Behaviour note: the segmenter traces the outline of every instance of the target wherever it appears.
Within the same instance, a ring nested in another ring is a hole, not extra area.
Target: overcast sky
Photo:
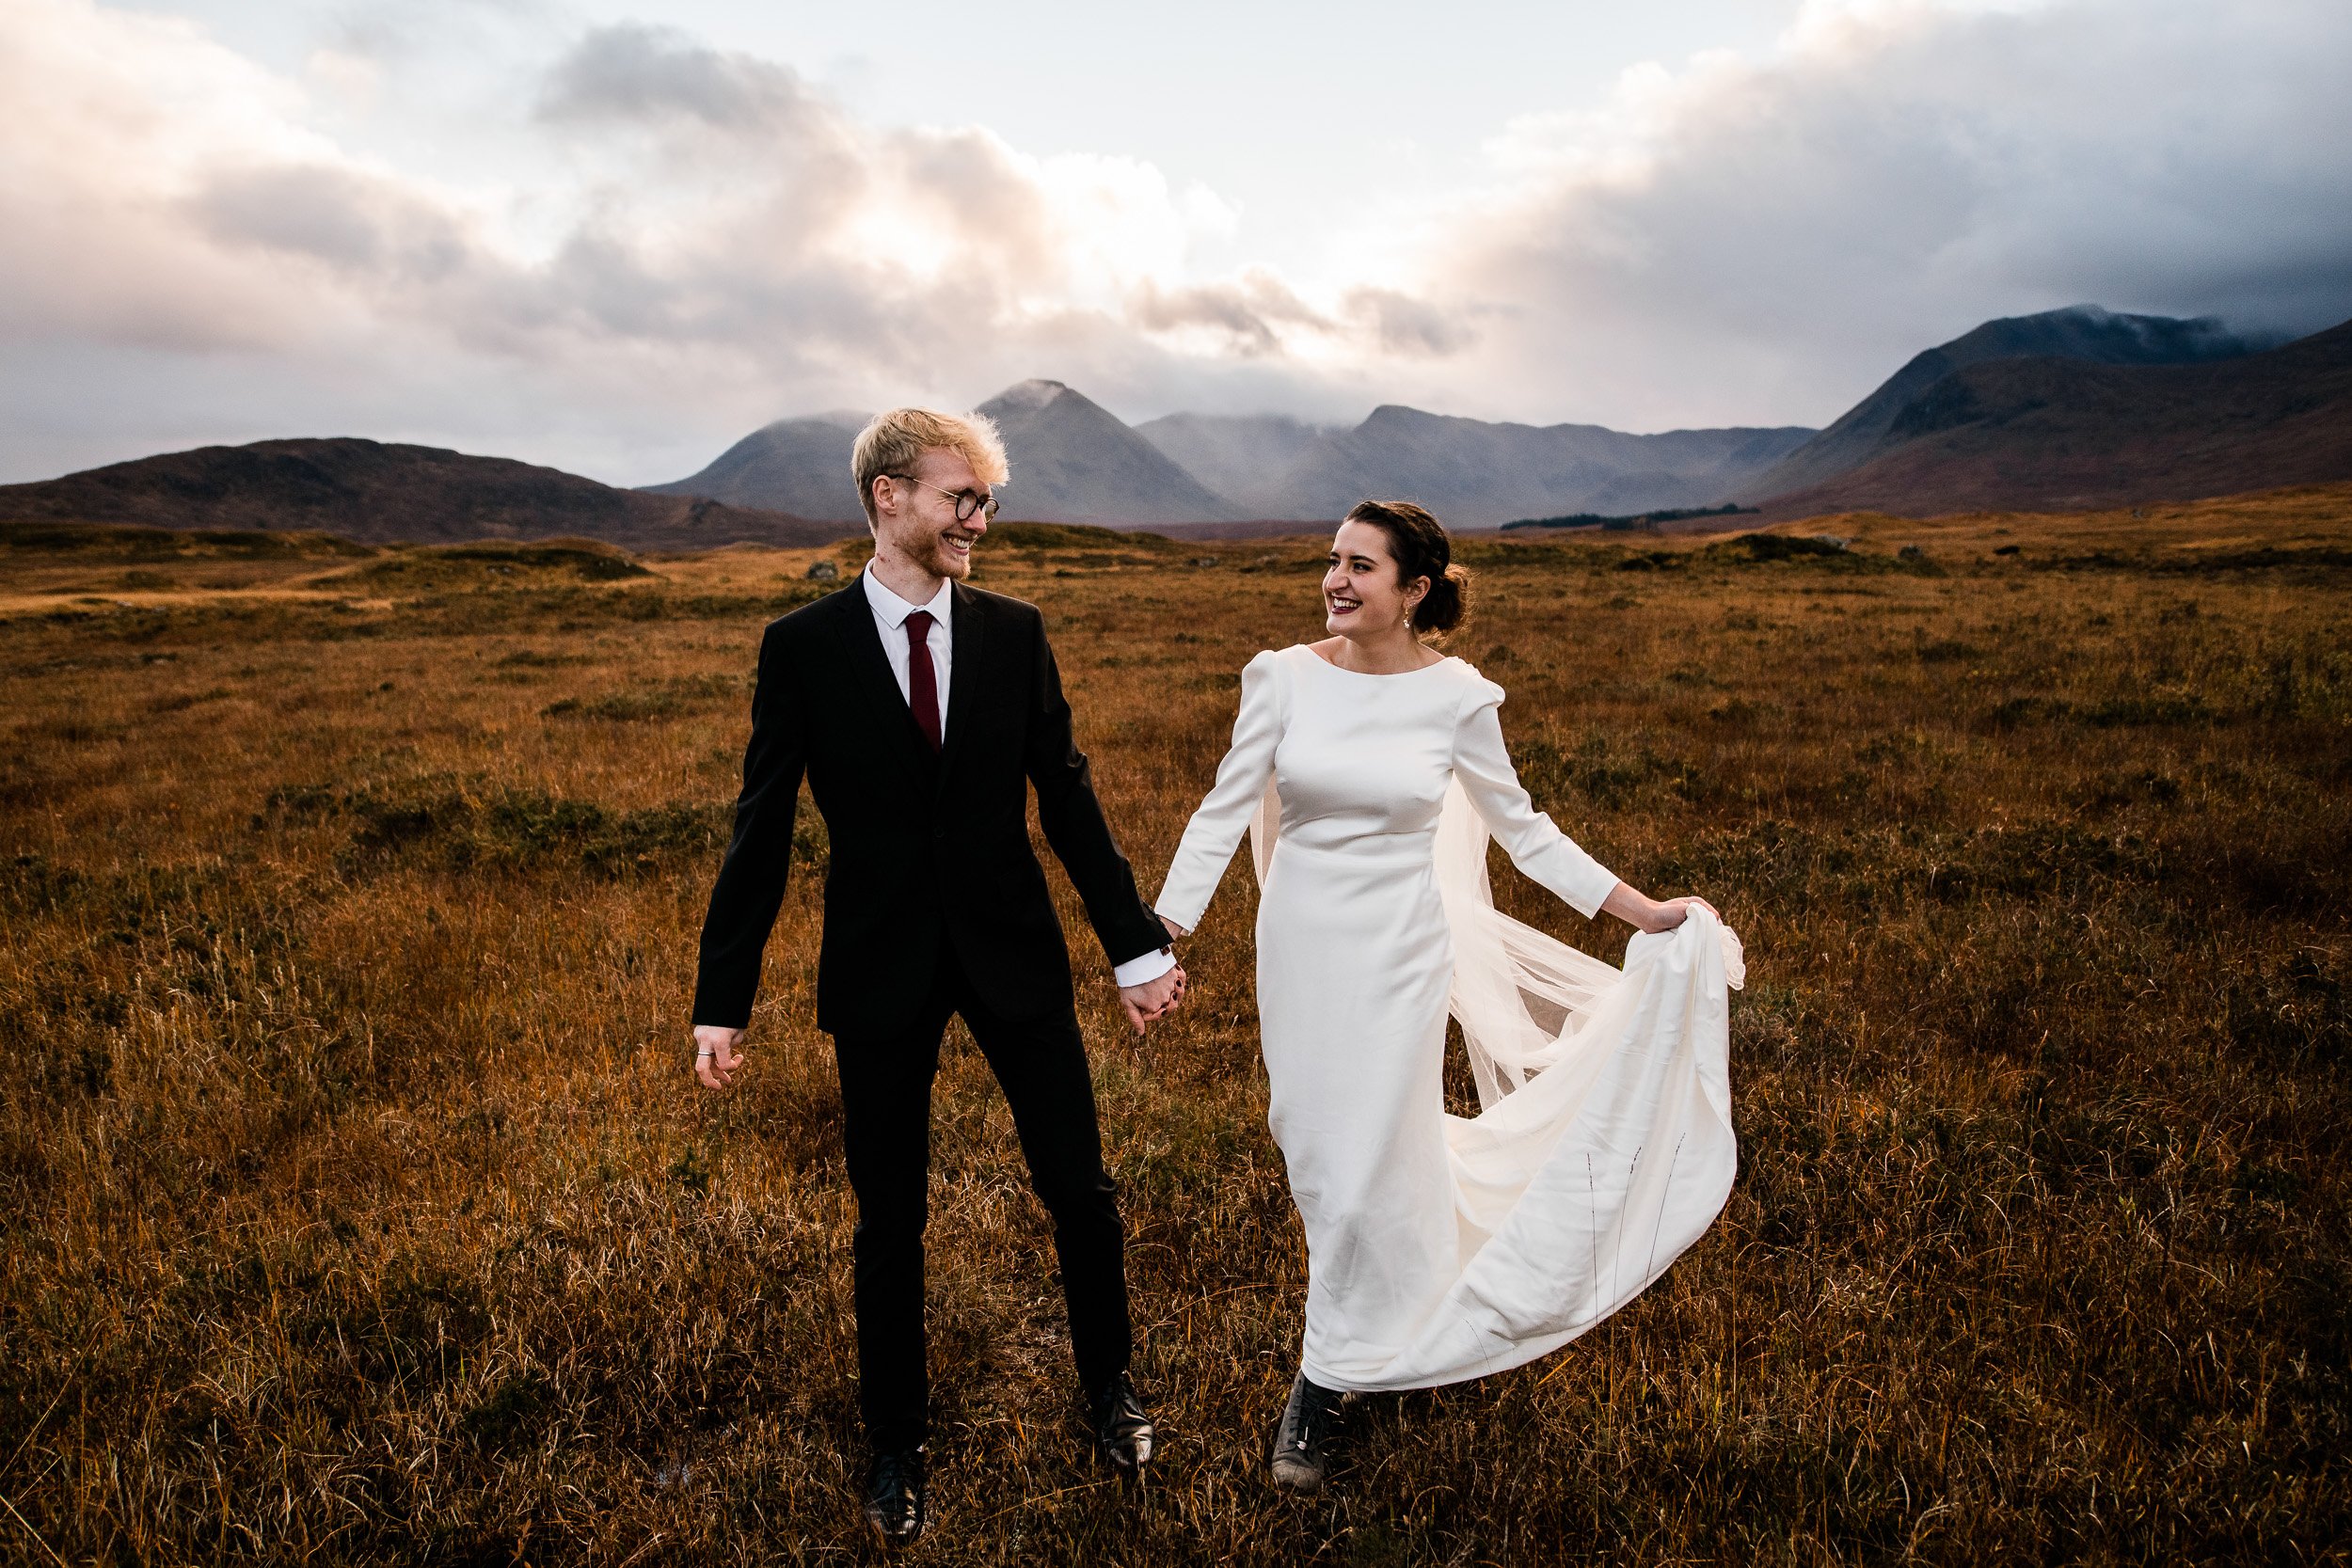
[[[1131,420],[1184,408],[1354,420],[1382,401],[1471,416],[1632,428],[1827,422],[1915,352],[1988,319],[2079,302],[2308,332],[2352,314],[2352,11],[2342,0],[1571,0],[1319,5],[1196,0],[1178,10],[1070,5],[822,7],[619,0],[0,1],[0,482],[209,442],[345,433],[520,456],[628,484],[679,477],[770,418],[917,400],[964,406],[1029,375],[1064,379]]]

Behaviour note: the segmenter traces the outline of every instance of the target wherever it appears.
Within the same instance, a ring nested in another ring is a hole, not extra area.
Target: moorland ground
[[[1075,1420],[1049,1243],[985,1066],[953,1036],[936,1101],[932,1289],[937,1525],[916,1560],[956,1563],[2336,1560],[2352,1550],[2347,994],[2352,979],[2352,488],[2125,515],[1815,524],[1768,544],[1614,536],[1467,545],[1479,594],[1454,648],[1510,688],[1504,726],[1538,803],[1640,887],[1710,895],[1748,945],[1730,1048],[1742,1169],[1724,1217],[1659,1286],[1580,1343],[1516,1373],[1356,1408],[1337,1487],[1312,1503],[1274,1496],[1261,1467],[1300,1322],[1304,1255],[1264,1115],[1253,1030],[1250,877],[1236,867],[1185,957],[1193,999],[1137,1055],[1064,882],[1110,1155],[1132,1231],[1139,1380],[1166,1432],[1152,1485],[1128,1494],[1090,1465]],[[728,550],[640,562],[598,547],[365,551],[315,540],[17,528],[0,537],[0,1540],[14,1561],[837,1561],[862,1556],[837,1097],[811,1000],[823,830],[805,819],[740,1088],[714,1098],[691,1085],[685,1028],[695,934],[728,820],[759,626],[815,594],[808,551]],[[1149,893],[1220,753],[1248,655],[1316,634],[1317,542],[1205,545],[1009,528],[984,546],[977,581],[1044,605],[1103,796]],[[1624,945],[1499,869],[1503,906],[1609,958]]]

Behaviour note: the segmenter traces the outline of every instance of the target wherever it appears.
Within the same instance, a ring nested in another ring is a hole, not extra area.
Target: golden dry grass
[[[915,1560],[951,1563],[2342,1560],[2352,1547],[2346,883],[2352,861],[2352,494],[2337,489],[2105,517],[1814,522],[1857,548],[1774,561],[1772,546],[1634,537],[1468,545],[1483,592],[1456,649],[1512,689],[1504,721],[1531,787],[1578,838],[1643,887],[1709,894],[1749,944],[1732,1045],[1742,1173],[1723,1220],[1647,1296],[1581,1343],[1520,1372],[1358,1409],[1337,1489],[1309,1505],[1269,1492],[1261,1455],[1292,1365],[1304,1269],[1254,1057],[1248,876],[1238,868],[1186,954],[1196,994],[1140,1067],[1117,1028],[1104,968],[1069,902],[1111,1159],[1126,1193],[1144,1387],[1167,1436],[1150,1490],[1125,1495],[1090,1466],[1074,1426],[1051,1256],[998,1097],[968,1042],[950,1049],[936,1112],[934,1530]],[[724,1100],[690,1085],[684,1031],[694,938],[730,802],[757,627],[809,594],[806,552],[722,551],[622,575],[540,553],[247,554],[23,531],[0,539],[0,1540],[18,1561],[834,1561],[860,1558],[843,1181],[829,1051],[811,1024],[817,829],[771,948],[749,1081]],[[984,552],[980,582],[1044,604],[1103,793],[1149,889],[1215,765],[1248,654],[1314,634],[1314,542],[1177,546],[1009,530]],[[1613,957],[1623,945],[1502,873],[1509,908]]]

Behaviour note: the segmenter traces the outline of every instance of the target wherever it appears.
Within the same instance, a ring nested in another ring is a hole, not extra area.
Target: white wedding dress
[[[1260,1025],[1271,1093],[1269,1118],[1305,1227],[1311,1268],[1301,1365],[1323,1386],[1363,1392],[1444,1385],[1522,1364],[1565,1343],[1631,1299],[1699,1237],[1726,1201],[1737,1161],[1727,1084],[1727,990],[1743,979],[1738,941],[1702,909],[1674,933],[1634,936],[1622,972],[1493,910],[1484,852],[1489,831],[1523,872],[1590,917],[1617,880],[1532,806],[1511,766],[1496,713],[1504,692],[1456,657],[1398,675],[1357,674],[1298,646],[1257,655],[1246,668],[1232,747],[1183,837],[1155,907],[1182,927],[1197,926],[1245,830],[1251,830],[1263,890],[1257,926]],[[1441,1084],[1448,1011],[1461,1022],[1484,1109],[1470,1119],[1443,1112]]]

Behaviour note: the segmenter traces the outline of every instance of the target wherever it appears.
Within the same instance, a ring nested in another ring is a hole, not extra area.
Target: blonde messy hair
[[[993,486],[1008,482],[1009,465],[1001,438],[993,420],[977,412],[956,416],[923,408],[904,407],[876,415],[857,436],[853,450],[853,473],[870,527],[877,521],[873,486],[879,477],[908,474],[926,451],[944,448],[964,458],[981,481]]]

